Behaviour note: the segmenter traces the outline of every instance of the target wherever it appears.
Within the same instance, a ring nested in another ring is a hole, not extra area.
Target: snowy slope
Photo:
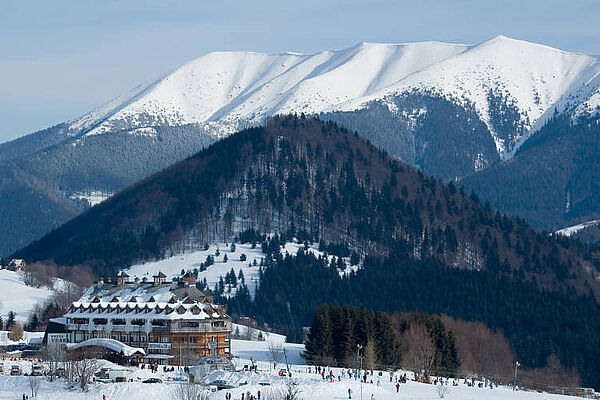
[[[265,54],[246,52],[225,52],[211,53],[187,63],[154,83],[146,84],[70,123],[71,129],[84,131],[89,135],[124,129],[129,131],[150,126],[163,125],[175,126],[193,123],[214,127],[218,136],[230,133],[241,126],[260,122],[266,117],[281,113],[302,112],[309,114],[337,110],[351,111],[365,106],[367,102],[413,91],[436,94],[456,102],[472,104],[494,136],[499,153],[506,158],[511,156],[516,147],[552,113],[554,109],[577,106],[580,113],[593,111],[600,99],[600,62],[594,57],[562,51],[548,47],[500,36],[475,46],[428,42],[400,44],[362,43],[351,48],[306,55],[293,53]],[[490,117],[490,92],[501,97],[517,110],[524,133],[508,142],[494,133],[495,128]]]
[[[210,245],[207,250],[199,250],[176,255],[160,260],[134,265],[125,270],[131,277],[147,278],[151,280],[159,271],[164,273],[169,281],[176,277],[181,276],[181,271],[191,271],[198,269],[197,279],[201,281],[205,279],[210,289],[214,288],[215,284],[219,282],[220,277],[223,277],[232,270],[238,275],[240,270],[243,272],[246,284],[251,294],[255,292],[259,279],[259,271],[264,254],[259,244],[253,249],[251,244],[236,244],[235,251],[231,251],[229,244],[222,243]],[[281,250],[282,255],[296,255],[300,249],[304,249],[304,245],[295,241],[286,243]],[[214,257],[214,264],[208,267],[204,271],[200,271],[201,263],[204,263],[209,255]],[[306,250],[318,257],[324,255],[318,248],[318,244],[314,244]],[[349,265],[349,260],[345,257],[347,267],[345,271],[340,271],[340,275],[354,271],[359,267]],[[231,292],[227,291],[226,295],[235,295],[236,288],[232,288]],[[245,261],[240,260],[242,253],[247,257]],[[328,260],[331,261],[334,256],[328,255]],[[223,261],[226,254],[228,261]],[[216,256],[217,248],[220,255]]]
[[[192,271],[200,268],[200,264],[205,262],[209,254],[214,257],[215,263],[203,271],[198,272],[198,280],[206,279],[210,289],[223,277],[233,269],[237,275],[242,271],[249,290],[254,293],[258,281],[260,264],[264,255],[259,245],[254,250],[250,244],[237,244],[234,252],[224,244],[210,246],[208,250],[200,250],[170,257],[157,261],[134,265],[125,271],[132,277],[151,278],[160,271],[167,275],[167,280],[181,276],[181,271]],[[246,254],[246,261],[239,261],[242,254]],[[218,248],[221,256],[215,256]],[[229,259],[224,263],[224,255]],[[230,294],[235,294],[235,287]]]
[[[0,272],[0,314],[6,322],[6,315],[11,311],[15,311],[17,321],[23,323],[27,321],[36,304],[45,302],[51,298],[54,292],[47,288],[37,288],[26,285],[23,280],[22,273],[3,269]]]
[[[569,237],[586,228],[600,224],[600,220],[591,220],[593,221],[588,221],[583,223],[567,227],[556,231],[554,234],[561,235]]]

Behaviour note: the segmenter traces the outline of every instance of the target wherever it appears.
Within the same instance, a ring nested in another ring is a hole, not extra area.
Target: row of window
[[[179,327],[184,328],[198,328],[201,324],[197,321],[179,321]],[[167,326],[167,320],[155,319],[151,321],[152,326],[159,327],[163,327]],[[121,326],[126,325],[127,321],[121,318],[115,318],[110,320],[112,325]],[[80,325],[85,325],[89,323],[89,318],[73,318],[72,323]],[[95,318],[92,320],[94,325],[108,325],[108,318]],[[146,319],[131,319],[131,325],[138,326],[146,326]],[[216,328],[225,326],[225,321],[211,321],[211,327]]]
[[[119,318],[110,319],[112,325],[120,326],[127,325],[127,320]],[[87,325],[89,322],[89,318],[73,318],[72,321],[73,324],[83,325]],[[108,325],[108,318],[94,318],[92,321],[94,325]],[[167,326],[167,320],[155,319],[151,321],[152,326],[158,326],[163,327]],[[146,326],[146,319],[131,319],[131,325],[138,326]]]
[[[151,334],[148,335],[142,334],[112,333],[110,335],[104,332],[93,332],[87,333],[80,334],[76,334],[76,341],[86,340],[94,338],[110,338],[125,343],[146,343],[147,338],[149,343],[171,343],[170,337],[166,336],[155,336]]]

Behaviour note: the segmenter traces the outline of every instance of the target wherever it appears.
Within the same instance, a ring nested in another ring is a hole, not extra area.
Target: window
[[[126,323],[125,319],[112,319],[112,321],[111,321],[113,325],[125,325]]]
[[[213,328],[220,327],[224,327],[225,325],[225,321],[215,321],[211,323],[211,325]]]
[[[183,321],[179,323],[180,327],[185,328],[195,328],[199,327],[199,322],[193,321]]]
[[[195,337],[184,337],[182,338],[183,343],[197,343],[197,338]]]
[[[151,322],[153,326],[161,327],[165,327],[166,325],[166,320],[159,319],[155,319]]]
[[[146,320],[144,319],[133,319],[131,322],[132,325],[139,326],[144,326],[146,324]]]
[[[144,335],[140,335],[139,337],[139,341],[142,343],[144,343],[146,340],[146,336]]]
[[[107,319],[105,318],[94,318],[93,321],[94,324],[97,325],[106,325],[107,323]]]
[[[73,321],[74,324],[87,324],[89,323],[89,319],[87,318],[74,318]]]

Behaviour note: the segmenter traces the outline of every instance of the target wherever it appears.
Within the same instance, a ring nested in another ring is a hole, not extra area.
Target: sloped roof
[[[108,338],[92,338],[94,339],[89,339],[82,342],[73,344],[71,343],[67,344],[67,348],[70,350],[74,350],[79,348],[93,346],[103,347],[111,350],[128,357],[137,353],[144,355],[147,353],[141,348],[135,348],[127,345],[117,340]]]

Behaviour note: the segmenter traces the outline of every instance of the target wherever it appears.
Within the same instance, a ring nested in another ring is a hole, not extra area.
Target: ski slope
[[[5,321],[7,314],[11,311],[16,312],[16,320],[24,324],[28,319],[36,304],[48,301],[53,296],[54,291],[46,287],[38,288],[28,286],[24,283],[22,272],[13,271],[2,269],[0,272],[0,314]]]
[[[190,61],[154,82],[145,84],[69,123],[72,131],[93,135],[122,129],[134,135],[156,125],[171,125],[200,124],[210,128],[218,136],[226,135],[245,125],[259,123],[269,116],[285,113],[301,113],[312,114],[337,110],[350,111],[362,108],[370,101],[380,100],[410,92],[432,93],[458,103],[472,105],[491,131],[500,154],[505,158],[511,157],[516,148],[555,111],[577,106],[578,114],[593,112],[600,104],[600,62],[597,57],[567,52],[541,45],[500,36],[476,45],[470,45],[429,42],[392,44],[362,43],[346,49],[307,54],[290,53],[264,54],[249,52],[214,52]],[[495,135],[490,115],[490,93],[500,96],[517,110],[524,133],[508,144]]]

